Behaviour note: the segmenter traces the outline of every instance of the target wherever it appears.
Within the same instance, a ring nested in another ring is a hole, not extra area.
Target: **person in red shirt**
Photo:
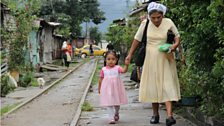
[[[69,66],[71,59],[72,51],[72,47],[69,40],[68,40],[64,42],[62,46],[62,57],[64,61],[65,66],[68,68],[69,68]]]

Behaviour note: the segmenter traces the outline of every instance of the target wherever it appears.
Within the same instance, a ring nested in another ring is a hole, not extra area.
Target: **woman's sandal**
[[[150,120],[150,124],[158,124],[159,123],[159,119],[160,119],[159,115],[155,115],[157,116],[152,116],[152,118]]]
[[[114,115],[114,120],[117,121],[119,120],[119,113]]]
[[[176,121],[172,116],[166,119],[166,126],[171,126],[177,123],[176,122]]]

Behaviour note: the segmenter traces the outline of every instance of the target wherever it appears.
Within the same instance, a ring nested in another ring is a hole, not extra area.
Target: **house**
[[[85,37],[81,36],[77,36],[79,37],[75,37],[77,38],[72,41],[72,45],[75,45],[76,48],[80,48],[84,46],[85,44]]]
[[[1,61],[0,60],[1,67],[1,71],[0,76],[6,73],[7,73],[8,69],[8,63],[7,65],[10,43],[10,39],[8,37],[12,38],[10,37],[12,36],[9,36],[7,37],[8,32],[9,33],[14,33],[16,29],[16,24],[15,19],[10,13],[10,8],[6,7],[8,6],[1,2],[0,1],[1,5],[1,9],[0,7],[1,13],[1,34],[0,45]],[[5,36],[6,35],[6,38]]]
[[[43,19],[38,19],[34,21],[34,26],[39,29],[37,31],[33,30],[30,34],[29,39],[29,45],[30,61],[34,67],[35,66],[38,64],[41,64],[52,63],[54,59],[60,58],[61,54],[60,53],[61,46],[63,41],[62,40],[62,36],[58,35],[54,35],[54,30],[58,25],[59,27],[60,23],[50,22],[48,22]]]
[[[126,25],[126,21],[125,18],[123,18],[119,19],[113,20],[113,23],[118,25],[121,26],[125,26]]]
[[[53,34],[54,42],[53,40],[52,50],[53,48],[52,58],[53,60],[57,59],[61,59],[62,57],[62,53],[61,49],[63,42],[63,41],[65,38],[61,35],[57,34]]]
[[[143,1],[145,2],[141,3],[141,5],[133,9],[129,14],[129,16],[133,16],[140,13],[140,12],[147,11],[148,4],[153,1],[153,0],[149,0],[147,1]],[[157,0],[154,0],[155,1]]]
[[[8,6],[3,3],[1,3],[1,9],[0,7],[1,13],[1,28],[5,30],[4,31],[8,32],[12,32],[16,30],[16,24],[15,19],[10,13],[10,8],[6,7]],[[4,37],[1,37],[0,49],[2,50],[4,49],[8,50],[9,48],[9,41],[5,40],[4,41]],[[0,34],[4,34],[3,32]]]

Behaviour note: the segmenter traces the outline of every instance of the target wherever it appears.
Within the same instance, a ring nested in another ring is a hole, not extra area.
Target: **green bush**
[[[9,76],[7,75],[3,75],[1,78],[1,97],[5,97],[9,92],[14,90],[15,88],[15,87],[9,84]]]
[[[21,74],[19,78],[19,83],[18,81],[19,86],[24,87],[26,87],[31,86],[31,82],[33,78],[33,73],[31,72],[26,72],[25,74]]]
[[[202,99],[202,103],[199,107],[205,115],[214,116],[218,116],[224,118],[224,104],[223,106],[224,98],[224,60],[224,33],[223,29],[224,25],[224,13],[223,2],[219,1],[192,1],[188,0],[168,1],[163,0],[164,3],[170,8],[166,16],[170,18],[174,21],[178,28],[181,35],[181,42],[185,50],[186,62],[187,66],[181,69],[179,73],[181,88],[181,93],[188,95],[199,95]]]
[[[84,102],[81,108],[82,111],[92,111],[93,109],[92,105],[90,103],[86,102]]]

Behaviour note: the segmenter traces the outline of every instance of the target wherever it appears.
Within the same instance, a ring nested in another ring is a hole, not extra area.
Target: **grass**
[[[98,84],[99,77],[99,73],[103,65],[104,64],[99,64],[98,62],[97,67],[92,80],[92,85],[94,85]]]
[[[14,108],[21,103],[16,103],[12,105],[8,105],[2,108],[1,111],[1,116],[6,113],[13,109]]]
[[[93,110],[93,106],[88,102],[84,102],[82,105],[81,110],[84,111],[92,111]]]
[[[38,87],[39,86],[37,80],[36,79],[32,79],[31,84],[31,86],[36,87]]]

